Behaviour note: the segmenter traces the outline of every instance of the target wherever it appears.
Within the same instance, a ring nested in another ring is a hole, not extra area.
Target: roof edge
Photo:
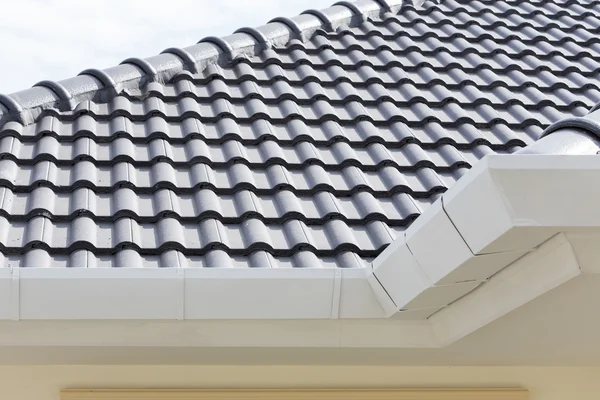
[[[591,155],[600,153],[600,110],[600,102],[590,109],[590,113],[583,117],[571,117],[560,120],[552,124],[544,130],[539,140],[524,148],[516,152],[516,154],[536,154]]]
[[[508,155],[489,155],[477,164],[414,222],[406,231],[404,236],[391,243],[372,263],[373,274],[382,288],[377,294],[387,316],[416,313],[433,325],[440,346],[445,346],[479,329],[515,309],[582,274],[600,273],[598,267],[582,264],[580,260],[596,260],[600,253],[596,244],[600,233],[600,217],[596,211],[600,196],[600,187],[588,184],[600,179],[600,157],[593,155],[570,156],[562,154],[512,154]],[[393,307],[383,307],[384,300],[393,303]],[[574,232],[581,236],[576,238],[571,237]]]
[[[379,291],[373,289],[387,315],[415,312],[424,315],[438,331],[438,339],[442,345],[447,345],[581,273],[576,253],[565,235],[571,230],[583,228],[600,231],[600,222],[585,217],[585,212],[594,213],[594,200],[582,205],[578,198],[592,197],[600,202],[600,191],[586,190],[577,192],[577,183],[583,187],[600,176],[600,102],[586,116],[561,119],[547,128],[539,140],[511,155],[489,155],[477,164],[407,229],[402,237],[391,243],[371,264],[375,280],[381,287]],[[535,272],[535,264],[540,257],[545,258],[546,270]],[[549,270],[548,252],[562,263]],[[457,317],[459,309],[471,314],[476,310],[478,318]],[[515,283],[511,275],[524,275],[523,282]],[[556,187],[562,187],[561,193],[557,193]]]
[[[300,319],[329,320],[365,318],[384,318],[385,315],[373,293],[367,277],[368,268],[327,269],[323,268],[277,269],[269,268],[240,269],[218,268],[125,268],[113,269],[91,268],[13,268],[0,269],[0,320],[163,320],[295,320]],[[111,292],[109,300],[104,295]]]
[[[129,325],[142,321],[159,321],[167,325],[176,321],[213,321],[230,329],[226,339],[212,330],[201,343],[185,341],[194,336],[184,332],[153,339],[155,345],[171,345],[174,340],[181,345],[218,346],[239,346],[350,347],[442,347],[450,344],[551,290],[583,274],[598,274],[600,215],[595,211],[600,200],[600,186],[583,184],[600,178],[600,158],[594,155],[571,157],[560,155],[490,155],[478,164],[432,206],[376,259],[370,268],[328,269],[178,269],[10,268],[0,269],[0,323],[20,320],[45,321],[57,327],[65,320],[87,322],[97,328],[112,326],[120,321]],[[299,340],[297,335],[290,335],[294,326],[311,325],[312,336]],[[231,330],[232,324],[251,324],[264,321],[264,329],[253,328],[251,336],[244,330]],[[99,345],[107,345],[96,337],[82,336]],[[27,330],[28,324],[16,324],[14,328]],[[108,302],[104,295],[108,289],[112,295]],[[128,335],[120,345],[130,344]],[[356,334],[359,324],[364,335]]]
[[[164,83],[183,70],[197,73],[214,63],[225,64],[236,58],[256,55],[259,51],[277,45],[284,45],[294,38],[304,42],[310,39],[317,30],[335,31],[344,26],[353,27],[368,19],[387,13],[396,13],[404,6],[419,6],[423,0],[360,0],[356,1],[340,1],[328,8],[321,10],[307,10],[293,18],[275,18],[265,25],[255,28],[244,27],[225,37],[206,37],[194,45],[183,48],[168,48],[158,55],[143,59],[139,58],[128,58],[116,66],[102,70],[94,69],[86,69],[75,77],[59,81],[41,81],[31,88],[8,95],[0,95],[0,126],[9,121],[16,121],[24,125],[33,123],[43,110],[49,108],[57,108],[62,111],[71,110],[80,102],[88,100],[107,102],[123,90],[139,87],[154,81]]]

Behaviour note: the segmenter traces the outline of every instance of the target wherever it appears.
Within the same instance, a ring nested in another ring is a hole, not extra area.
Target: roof
[[[412,318],[425,319],[472,291],[552,237],[556,229],[523,236],[525,223],[540,227],[547,223],[520,213],[519,203],[503,214],[499,210],[527,192],[528,184],[510,185],[503,177],[520,167],[524,176],[546,179],[554,164],[582,173],[561,159],[523,157],[522,152],[543,154],[596,151],[594,114],[584,117],[599,101],[600,49],[597,33],[600,28],[600,2],[570,0],[561,4],[552,2],[447,0],[442,2],[361,1],[340,3],[322,11],[311,10],[293,19],[279,18],[257,29],[245,28],[226,38],[207,38],[186,49],[173,48],[146,60],[132,58],[109,70],[87,70],[77,77],[59,82],[43,82],[23,92],[1,97],[0,236],[0,284],[18,305],[0,309],[0,316],[40,319],[178,318],[382,318],[401,311],[416,311]],[[124,287],[105,277],[117,270],[143,271],[143,285],[157,285],[151,277],[168,277],[164,287],[140,286],[137,299],[130,299],[132,280]],[[106,289],[126,297],[129,307],[105,298]],[[497,199],[499,189],[489,192],[491,175],[502,188],[505,203]],[[70,287],[53,286],[48,278],[68,277]],[[36,274],[31,287],[13,283]],[[78,280],[85,276],[96,285],[93,290]],[[216,281],[225,276],[232,279],[225,287]],[[97,309],[84,308],[86,295]]]
[[[263,31],[276,30],[283,38],[254,53],[237,50],[239,40],[260,46],[260,37],[251,30],[223,40],[211,38],[184,53],[222,53],[231,61],[197,63],[195,73],[182,64],[162,71],[155,61],[129,60],[127,70],[142,77],[135,87],[114,88],[116,94],[102,101],[97,92],[77,104],[67,83],[39,85],[33,89],[58,98],[56,104],[33,107],[31,90],[10,96],[24,111],[39,112],[34,122],[8,121],[2,127],[1,247],[5,266],[309,267],[365,267],[439,196],[485,155],[511,153],[534,141],[548,125],[568,116],[581,116],[600,99],[595,31],[598,27],[596,4],[570,2],[568,8],[544,1],[540,7],[526,3],[453,1],[419,6],[367,1],[335,6],[320,13],[302,15],[296,23],[283,20],[266,25]],[[99,85],[119,80],[108,71],[81,74],[77,82]],[[181,60],[169,52],[171,62]]]

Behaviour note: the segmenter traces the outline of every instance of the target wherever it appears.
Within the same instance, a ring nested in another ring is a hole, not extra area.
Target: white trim
[[[0,320],[80,320],[95,321],[91,326],[110,323],[97,320],[235,320],[245,329],[232,329],[228,323],[214,325],[200,342],[175,337],[176,344],[228,346],[318,346],[437,347],[454,341],[580,274],[600,272],[592,261],[600,255],[593,245],[600,234],[600,214],[596,212],[600,197],[600,156],[520,155],[491,155],[480,162],[407,230],[406,235],[395,241],[367,269],[126,269],[47,269],[25,268],[18,271],[0,270],[0,308]],[[171,345],[169,335],[158,335],[154,344]],[[121,345],[132,345],[125,334]],[[105,338],[95,335],[88,344]],[[0,345],[12,339],[0,336]]]
[[[386,291],[375,273],[373,266],[371,266],[367,271],[366,279],[371,289],[373,294],[377,300],[386,317],[391,316],[398,311],[398,307],[394,302],[391,296]],[[390,247],[395,245],[395,242],[390,244],[390,246],[384,250],[384,252],[391,248]]]
[[[384,277],[379,280],[401,310],[417,311],[422,308],[441,308],[428,319],[443,345],[449,344],[582,273],[577,253],[582,253],[581,258],[587,260],[586,273],[598,272],[590,260],[597,259],[600,254],[589,237],[597,238],[600,233],[600,216],[597,212],[600,196],[600,158],[596,156],[526,155],[494,155],[482,160],[406,231],[406,246],[411,253],[404,251],[400,240],[373,262],[375,275]],[[393,293],[404,281],[415,287],[424,285],[415,281],[415,261],[430,280],[430,284],[410,300],[403,299],[400,303]],[[471,282],[478,288],[465,296],[457,286]],[[572,246],[568,239],[577,239],[577,246]]]
[[[0,319],[45,320],[156,320],[236,319],[326,319],[349,318],[381,318],[386,316],[367,279],[367,269],[251,269],[126,269],[84,269],[21,268],[0,270],[0,288],[7,286],[0,293],[10,297],[0,307]],[[9,308],[3,312],[2,306]]]
[[[185,319],[288,319],[292,315],[300,319],[326,319],[331,318],[335,276],[335,269],[303,269],[299,270],[287,269],[188,269],[184,270],[185,280]]]
[[[521,155],[487,157],[443,196],[444,208],[455,226],[475,254],[497,253],[515,250],[531,250],[558,232],[583,227],[600,227],[600,215],[595,211],[600,194],[600,185],[594,184],[600,175],[600,160],[599,156]]]
[[[437,336],[442,345],[447,345],[459,339],[556,287],[580,275],[581,271],[572,248],[564,234],[559,234],[542,245],[538,250],[527,255],[503,270],[469,295],[458,300],[450,306],[433,315],[430,319]]]
[[[406,307],[404,306],[432,285],[431,281],[418,263],[405,242],[401,240],[397,240],[389,246],[373,264],[374,268],[374,275],[385,290],[383,296],[389,296],[393,302],[395,306],[390,315]],[[398,269],[398,260],[402,260],[402,266]]]

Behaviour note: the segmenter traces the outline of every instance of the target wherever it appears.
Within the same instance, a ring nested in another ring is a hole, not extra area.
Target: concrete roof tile
[[[561,3],[500,0],[425,2],[422,6],[365,0],[275,21],[258,29],[243,29],[225,38],[209,37],[186,49],[167,49],[162,55],[144,60],[134,58],[106,71],[91,70],[64,82],[43,82],[29,90],[0,98],[0,251],[4,267],[203,267],[363,268],[466,172],[486,154],[514,152],[538,139],[546,127],[563,118],[583,116],[600,98],[600,2],[571,0]]]

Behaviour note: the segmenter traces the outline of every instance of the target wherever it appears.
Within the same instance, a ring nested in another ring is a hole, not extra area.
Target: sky
[[[0,93],[8,94],[25,89],[42,80],[61,80],[71,77],[88,68],[105,68],[119,64],[123,60],[130,57],[150,57],[169,47],[185,47],[194,44],[205,36],[226,36],[242,26],[259,26],[278,16],[294,16],[307,9],[313,8],[322,9],[330,6],[334,0],[108,0],[21,0],[5,2],[0,13]]]

